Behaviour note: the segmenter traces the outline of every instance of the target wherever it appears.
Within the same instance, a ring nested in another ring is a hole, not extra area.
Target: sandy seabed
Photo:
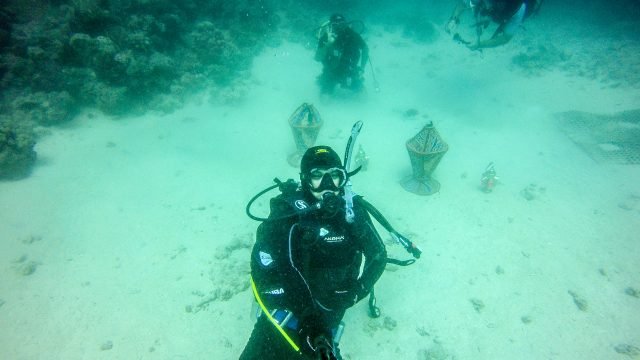
[[[39,162],[31,177],[21,181],[0,183],[0,350],[3,359],[235,359],[241,353],[251,331],[251,293],[247,288],[249,251],[257,224],[244,215],[246,201],[276,178],[297,178],[297,171],[285,162],[294,145],[286,119],[303,101],[315,104],[325,121],[317,142],[334,146],[341,154],[354,122],[361,119],[365,124],[359,140],[370,159],[369,169],[353,178],[355,191],[374,203],[400,231],[421,246],[425,255],[407,269],[390,265],[376,287],[382,318],[368,319],[364,303],[348,311],[341,349],[347,359],[608,359],[634,357],[634,347],[640,347],[640,301],[632,290],[640,289],[640,167],[595,162],[559,130],[556,113],[574,110],[606,114],[640,107],[640,90],[605,87],[597,80],[569,76],[559,71],[547,71],[533,78],[512,69],[511,58],[520,50],[518,41],[496,50],[474,53],[442,36],[435,44],[418,45],[397,34],[374,29],[368,35],[379,92],[368,69],[366,95],[341,99],[320,98],[314,80],[320,70],[309,47],[288,43],[267,50],[256,59],[244,102],[221,106],[203,96],[174,114],[112,120],[88,110],[66,128],[55,128],[37,144]],[[433,176],[442,184],[441,192],[425,198],[404,191],[398,182],[412,173],[404,143],[431,120],[450,148]],[[491,194],[479,190],[479,179],[488,162],[494,162],[501,181]],[[389,238],[388,251],[394,257],[407,259],[409,255]],[[256,211],[266,213],[266,201],[257,204]]]

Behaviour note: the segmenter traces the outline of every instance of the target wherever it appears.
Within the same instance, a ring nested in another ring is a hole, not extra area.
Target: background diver
[[[509,42],[520,27],[525,19],[537,11],[542,2],[541,0],[463,0],[458,3],[445,27],[446,32],[453,35],[455,40],[465,44],[469,48],[473,50],[500,46]],[[477,38],[475,42],[464,40],[456,31],[457,26],[460,22],[460,17],[466,10],[472,10],[475,18],[475,25]],[[492,22],[499,25],[491,37],[483,40],[481,37],[483,30]]]
[[[331,16],[329,21],[320,27],[318,38],[318,44],[315,56],[315,60],[321,62],[323,66],[322,72],[317,80],[322,93],[332,93],[336,85],[339,84],[343,87],[357,92],[363,88],[363,76],[365,67],[369,59],[369,52],[368,47],[363,39],[349,24],[341,14],[335,14]]]

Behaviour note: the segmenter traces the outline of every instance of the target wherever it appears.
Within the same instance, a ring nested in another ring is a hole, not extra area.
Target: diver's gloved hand
[[[329,339],[324,336],[319,336],[314,339],[313,344],[315,348],[315,358],[321,360],[337,360],[336,356],[334,355],[334,351],[332,343]]]
[[[301,341],[300,351],[312,358],[317,358],[316,356],[322,354],[317,351],[320,350],[324,351],[326,348],[324,344],[329,344],[329,348],[331,348],[331,332],[327,330],[323,320],[318,314],[310,314],[302,318],[299,333]]]

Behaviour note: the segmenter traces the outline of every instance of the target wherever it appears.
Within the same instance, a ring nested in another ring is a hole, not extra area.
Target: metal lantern
[[[299,106],[289,118],[289,123],[293,136],[296,148],[296,151],[288,156],[288,163],[294,167],[299,167],[301,159],[307,149],[314,146],[316,140],[323,123],[317,110],[312,104],[304,103]]]
[[[412,138],[407,141],[406,146],[411,163],[413,174],[400,182],[405,190],[420,195],[430,195],[439,191],[440,187],[440,183],[431,177],[431,175],[448,149],[448,144],[445,143],[438,132],[435,128],[432,121]]]

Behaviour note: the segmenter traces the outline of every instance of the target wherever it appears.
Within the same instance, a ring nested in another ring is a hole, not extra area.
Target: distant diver
[[[465,45],[472,50],[477,50],[501,46],[509,42],[525,20],[539,10],[542,0],[463,0],[458,3],[445,27],[446,32],[453,35],[454,40]],[[476,37],[476,41],[465,40],[456,32],[457,26],[460,22],[460,17],[466,10],[472,10],[475,18]],[[498,24],[497,28],[491,37],[487,39],[482,39],[483,30],[487,28],[491,22]]]
[[[333,93],[335,86],[339,84],[343,88],[358,92],[363,89],[364,73],[365,67],[369,60],[369,48],[359,33],[351,27],[352,22],[347,22],[342,14],[333,14],[330,19],[319,28],[317,49],[315,55],[315,60],[322,63],[323,69],[317,80],[322,93],[327,94]]]

